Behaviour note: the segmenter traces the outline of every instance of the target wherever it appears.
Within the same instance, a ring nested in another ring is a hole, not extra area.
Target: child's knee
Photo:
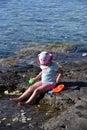
[[[39,94],[41,92],[39,88],[38,87],[35,91],[36,94]]]
[[[34,86],[30,86],[28,89],[31,91],[34,91]]]

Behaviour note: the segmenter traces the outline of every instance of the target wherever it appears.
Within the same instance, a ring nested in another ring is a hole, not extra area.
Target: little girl
[[[56,84],[59,82],[62,75],[62,71],[56,63],[52,61],[53,57],[54,56],[50,53],[45,51],[42,51],[38,56],[38,64],[39,64],[42,71],[35,77],[31,79],[34,81],[34,84],[29,87],[22,95],[17,98],[11,98],[10,101],[14,101],[19,102],[18,105],[20,106],[26,104],[31,104],[40,94],[48,91],[54,88],[55,86],[56,88]],[[39,79],[41,78],[41,81],[35,82]],[[28,98],[28,100],[26,101],[23,100],[25,99]]]

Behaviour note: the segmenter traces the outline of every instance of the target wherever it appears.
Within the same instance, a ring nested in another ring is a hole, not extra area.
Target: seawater
[[[61,43],[80,44],[84,45],[87,44],[87,0],[38,0],[39,1],[33,0],[0,0],[0,58],[5,57],[7,57],[11,55],[14,55],[14,52],[24,48],[27,49],[31,43],[39,44],[56,43]]]

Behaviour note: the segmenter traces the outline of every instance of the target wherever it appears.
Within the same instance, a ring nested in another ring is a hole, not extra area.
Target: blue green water
[[[81,45],[87,44],[87,0],[38,0],[39,1],[33,0],[0,0],[0,57],[7,57],[11,55],[16,51],[18,51],[23,48],[28,48],[30,43],[34,43],[38,44],[38,43],[42,44],[53,43],[57,43],[83,44]]]

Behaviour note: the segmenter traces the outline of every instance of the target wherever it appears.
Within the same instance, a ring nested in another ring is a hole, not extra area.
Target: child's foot
[[[26,102],[19,102],[18,105],[18,107],[22,107],[25,103]]]
[[[10,98],[9,100],[13,102],[17,102],[18,100],[18,98]]]

